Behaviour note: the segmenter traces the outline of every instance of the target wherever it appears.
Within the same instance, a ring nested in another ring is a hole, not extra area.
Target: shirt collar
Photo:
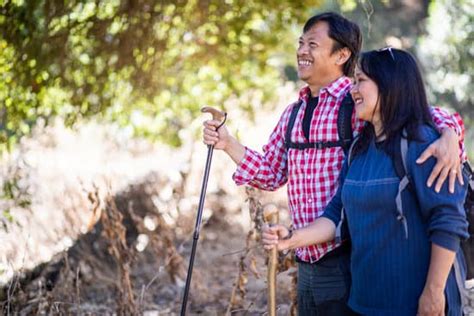
[[[321,91],[325,91],[334,97],[338,98],[345,94],[350,86],[352,81],[351,80],[351,79],[345,76],[341,76],[327,86],[321,89]],[[299,92],[299,98],[305,102],[309,102],[308,101],[311,95],[311,92],[309,86],[304,86]]]

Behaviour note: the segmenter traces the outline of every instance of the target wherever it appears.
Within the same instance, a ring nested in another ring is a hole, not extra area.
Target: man
[[[219,122],[210,120],[204,123],[204,142],[225,151],[238,166],[233,178],[237,185],[247,184],[265,190],[275,190],[288,182],[288,192],[289,206],[293,224],[297,228],[306,226],[320,216],[336,191],[338,184],[338,178],[344,157],[344,152],[341,147],[329,145],[338,142],[337,123],[338,112],[344,98],[351,88],[351,80],[347,77],[352,76],[362,41],[359,27],[336,13],[324,13],[311,18],[305,23],[297,52],[298,72],[299,78],[308,85],[300,91],[299,100],[286,108],[263,150],[263,155],[244,146],[231,136],[224,126],[216,131]],[[350,285],[349,264],[350,247],[347,241],[341,244],[329,243],[296,249],[298,268],[298,315],[351,315],[352,311],[345,305]],[[454,119],[436,108],[431,112],[443,136],[420,156],[420,163],[432,155],[439,159],[428,182],[430,186],[437,177],[436,190],[438,190],[449,174],[450,187],[453,188],[459,166],[458,136],[454,130],[456,128],[462,140],[462,121]],[[316,148],[287,148],[285,141],[289,119],[292,110],[297,104],[301,104],[290,134],[291,142],[299,144],[315,143],[324,144]],[[356,120],[353,113],[353,130],[357,133],[362,128],[362,121]]]

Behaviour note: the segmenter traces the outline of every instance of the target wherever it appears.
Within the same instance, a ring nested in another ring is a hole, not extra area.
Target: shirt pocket
[[[398,188],[400,181],[398,178],[389,177],[389,178],[374,179],[361,181],[348,179],[345,180],[342,195],[343,202],[346,208],[360,212],[373,212],[376,210],[382,210],[386,211],[391,210],[396,211],[396,204],[395,200],[398,192]]]

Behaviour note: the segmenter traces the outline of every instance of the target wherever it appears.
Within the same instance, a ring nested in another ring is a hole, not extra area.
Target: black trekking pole
[[[193,242],[191,254],[189,263],[187,276],[184,294],[181,309],[181,316],[185,316],[189,291],[191,282],[194,260],[201,227],[203,209],[205,197],[209,175],[210,169],[214,146],[212,145],[208,145],[208,151],[206,163],[202,185],[198,209],[197,217],[193,237]],[[206,113],[210,113],[213,117],[214,120],[222,120],[222,123],[218,126],[216,130],[218,130],[225,122],[227,117],[226,113],[216,109],[209,107],[203,107],[200,112]]]

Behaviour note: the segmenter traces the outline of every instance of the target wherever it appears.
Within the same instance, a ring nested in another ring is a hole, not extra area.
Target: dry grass
[[[4,229],[0,229],[0,237],[4,242],[0,251],[0,315],[61,314],[100,315],[142,313],[156,310],[162,315],[174,315],[179,311],[184,283],[199,189],[206,148],[200,144],[191,143],[176,151],[125,138],[116,131],[92,124],[73,131],[49,127],[34,133],[34,138],[23,142],[14,159],[2,165],[1,183],[14,178],[11,167],[24,159],[18,183],[17,200],[10,205],[15,222],[5,222]],[[258,244],[259,214],[244,202],[245,192],[236,189],[230,178],[233,167],[223,155],[215,154],[204,212],[204,219],[192,281],[189,309],[190,313],[223,314],[229,306],[234,314],[258,315],[265,310],[265,304],[264,255]],[[267,129],[260,134],[266,134],[272,129],[275,118],[265,114],[258,125]],[[230,304],[234,283],[238,285],[234,304]],[[22,207],[20,201],[27,197],[31,199],[31,205]],[[224,255],[243,248],[248,249],[238,255]],[[283,206],[285,202],[283,191],[278,198]],[[230,117],[242,116],[230,110]],[[239,122],[239,128],[248,129]],[[285,289],[280,295],[289,295]],[[190,135],[194,131],[184,131]]]

